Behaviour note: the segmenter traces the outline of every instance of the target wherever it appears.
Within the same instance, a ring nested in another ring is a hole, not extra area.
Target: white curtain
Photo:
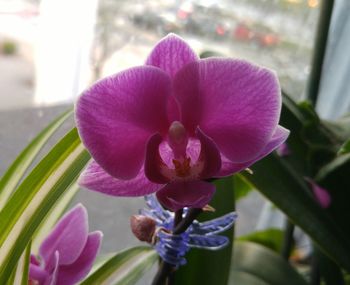
[[[34,100],[36,104],[43,105],[55,104],[73,102],[78,95],[89,84],[90,68],[90,51],[92,43],[97,6],[98,0],[42,0],[40,8],[39,29],[38,39],[36,49],[36,88]]]
[[[337,0],[334,7],[329,34],[326,53],[323,68],[319,94],[317,102],[316,108],[321,118],[328,119],[336,119],[342,116],[346,113],[350,111],[350,0]]]

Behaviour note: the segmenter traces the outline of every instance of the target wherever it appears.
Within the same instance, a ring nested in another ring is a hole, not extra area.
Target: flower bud
[[[141,215],[135,215],[131,216],[130,221],[131,229],[133,233],[140,241],[144,241],[150,243],[152,243],[152,239],[156,230],[156,224],[155,220],[149,217]]]

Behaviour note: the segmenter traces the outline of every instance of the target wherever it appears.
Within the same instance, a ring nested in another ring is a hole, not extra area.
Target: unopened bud
[[[131,216],[130,221],[131,229],[134,235],[141,241],[146,241],[144,242],[152,243],[153,237],[156,230],[156,221],[151,218],[146,216],[140,215],[135,215]]]

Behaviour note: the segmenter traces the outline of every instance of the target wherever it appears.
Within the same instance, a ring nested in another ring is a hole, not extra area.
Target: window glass
[[[310,67],[310,60],[319,11],[319,0],[275,0],[187,1],[122,1],[100,0],[93,58],[94,65],[93,72],[95,79],[133,65],[142,64],[147,54],[158,39],[171,32],[176,33],[185,38],[196,51],[205,55],[215,54],[246,59],[268,67],[277,71],[284,89],[294,97],[299,98],[304,90]]]

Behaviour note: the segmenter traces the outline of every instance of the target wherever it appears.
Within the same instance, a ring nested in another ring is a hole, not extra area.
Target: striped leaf
[[[8,201],[0,213],[0,284],[4,284],[9,277],[26,246],[41,223],[57,200],[60,199],[67,189],[76,179],[80,172],[86,164],[90,157],[81,143],[76,129],[73,129],[53,148],[33,170],[21,184]]]
[[[14,278],[13,282],[8,284],[9,285],[27,285],[28,283],[28,279],[29,267],[31,248],[31,244],[29,243],[22,255],[18,263],[14,272]]]
[[[57,201],[38,228],[33,238],[32,245],[32,253],[38,254],[39,248],[42,242],[60,218],[64,213],[70,203],[78,191],[79,187],[77,183],[74,183],[70,188],[66,190],[62,197]]]
[[[128,285],[135,284],[140,278],[155,262],[158,258],[157,252],[149,247],[140,246],[128,249],[116,254],[108,259],[79,285]]]

